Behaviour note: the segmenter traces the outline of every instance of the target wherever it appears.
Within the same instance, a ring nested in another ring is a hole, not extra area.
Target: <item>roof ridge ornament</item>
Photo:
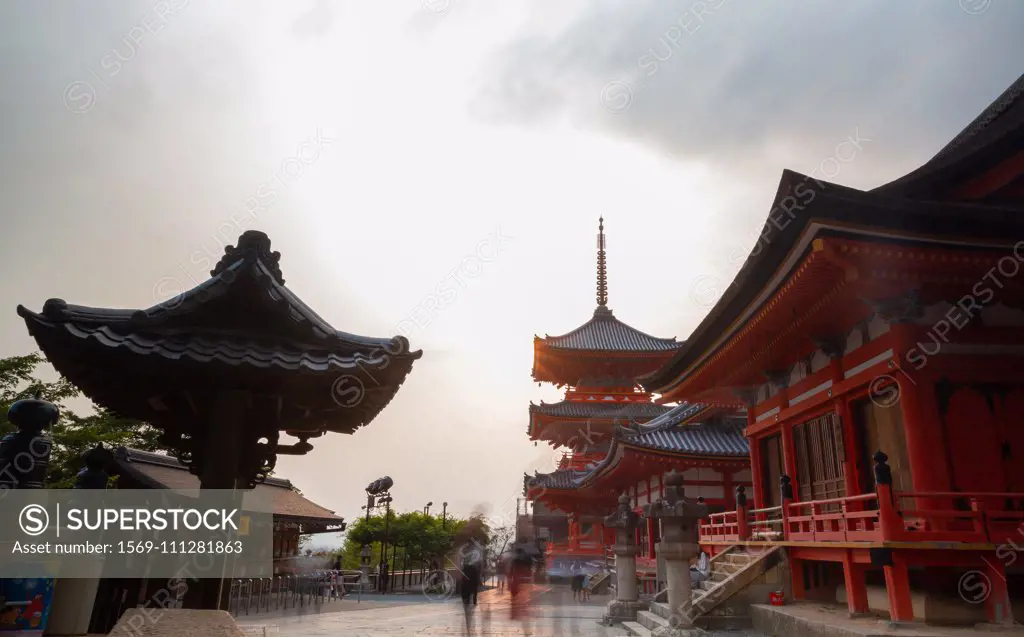
[[[247,230],[238,238],[236,246],[226,246],[224,255],[210,273],[213,278],[226,271],[234,264],[241,260],[245,260],[253,262],[258,261],[262,262],[274,279],[281,285],[285,284],[281,270],[279,266],[280,252],[271,251],[271,240],[264,232],[255,230]]]
[[[604,308],[607,309],[608,293],[607,280],[606,247],[606,242],[603,227],[603,215],[599,219],[599,231],[597,243],[597,301],[598,309]]]

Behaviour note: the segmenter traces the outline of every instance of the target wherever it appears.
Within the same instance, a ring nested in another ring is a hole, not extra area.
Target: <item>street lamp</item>
[[[442,528],[446,530],[446,511],[448,504],[446,501],[442,503],[443,507],[442,516]]]
[[[431,500],[430,502],[428,502],[424,508],[424,514],[425,516],[429,516],[429,510],[433,503]]]
[[[386,592],[387,586],[387,548],[390,512],[390,504],[392,500],[389,491],[394,484],[394,480],[387,475],[370,483],[365,489],[368,498],[367,505],[367,521],[369,517],[370,509],[379,507],[382,503],[385,507],[384,528],[384,534],[381,546],[381,563],[382,567],[381,592]]]

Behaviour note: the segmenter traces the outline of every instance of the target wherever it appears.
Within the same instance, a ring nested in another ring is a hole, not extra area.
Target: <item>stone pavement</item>
[[[593,598],[590,603],[576,604],[566,589],[536,586],[532,588],[529,618],[521,621],[511,619],[510,595],[490,591],[482,593],[474,613],[472,631],[467,633],[461,602],[457,597],[446,600],[431,601],[424,597],[417,603],[396,603],[365,609],[347,609],[341,612],[274,618],[250,616],[237,618],[239,625],[250,635],[264,637],[400,637],[408,635],[482,635],[497,637],[530,635],[538,637],[558,637],[574,635],[581,637],[611,637],[628,634],[620,627],[604,627],[598,623],[603,613],[603,603],[607,597]]]

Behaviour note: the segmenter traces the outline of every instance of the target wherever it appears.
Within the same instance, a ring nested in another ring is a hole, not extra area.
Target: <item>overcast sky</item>
[[[533,334],[562,334],[589,319],[594,307],[595,232],[601,214],[608,234],[610,305],[620,319],[656,336],[686,338],[737,270],[763,224],[782,169],[789,168],[865,189],[888,182],[926,161],[1024,71],[1024,4],[1011,0],[796,1],[534,0],[498,3],[466,0],[159,2],[9,0],[1,4],[0,187],[5,312],[0,313],[0,356],[23,354],[35,348],[14,308],[19,302],[37,310],[51,296],[86,305],[146,308],[202,281],[227,244],[252,227],[269,233],[289,286],[338,329],[375,336],[393,335],[440,282],[459,275],[458,296],[407,335],[425,353],[395,400],[370,426],[353,436],[328,436],[305,458],[282,458],[278,470],[316,501],[350,518],[358,516],[365,484],[384,473],[393,476],[395,505],[404,510],[447,500],[459,516],[486,502],[494,514],[515,508],[523,471],[552,469],[552,454],[526,440],[529,401],[558,400],[558,391],[530,382]],[[255,218],[245,212],[248,199],[272,186],[276,196]],[[839,143],[856,139],[858,152],[835,160]]]

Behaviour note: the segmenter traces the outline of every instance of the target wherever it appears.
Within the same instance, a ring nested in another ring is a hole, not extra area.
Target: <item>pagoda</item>
[[[638,387],[637,378],[653,372],[668,362],[683,344],[672,338],[658,338],[642,332],[617,319],[608,305],[606,243],[602,216],[597,241],[597,306],[590,320],[562,336],[534,337],[533,379],[539,383],[546,382],[566,389],[564,400],[550,404],[530,405],[528,433],[531,440],[548,442],[552,447],[565,449],[556,474],[561,475],[583,471],[599,462],[606,456],[615,427],[646,422],[670,410],[653,402],[651,394]],[[614,541],[614,532],[605,530],[596,516],[604,515],[604,510],[589,510],[583,501],[559,504],[561,514],[547,509],[543,503],[534,501],[534,526],[548,530],[547,561],[560,558],[584,559],[604,559],[606,545]]]
[[[738,560],[782,549],[789,566],[787,597],[844,602],[852,615],[885,614],[894,622],[989,623],[1010,626],[1024,614],[1024,572],[1020,553],[1024,511],[1024,276],[1024,82],[1022,76],[926,164],[896,180],[867,192],[784,170],[761,239],[728,289],[667,365],[641,382],[665,401],[715,402],[748,409],[745,431],[751,450],[754,506],[713,514],[700,528],[700,544]]]
[[[373,338],[337,331],[287,288],[279,265],[280,253],[271,251],[270,239],[263,232],[247,231],[225,253],[206,281],[176,297],[147,309],[114,309],[71,305],[58,298],[46,301],[40,314],[18,305],[17,312],[53,366],[97,404],[125,417],[143,420],[162,430],[160,441],[197,478],[202,489],[251,489],[266,479],[280,455],[303,455],[314,447],[309,441],[328,433],[350,434],[368,424],[391,401],[422,352],[412,351],[405,337]],[[226,589],[214,578],[188,590],[186,608],[226,608]]]

